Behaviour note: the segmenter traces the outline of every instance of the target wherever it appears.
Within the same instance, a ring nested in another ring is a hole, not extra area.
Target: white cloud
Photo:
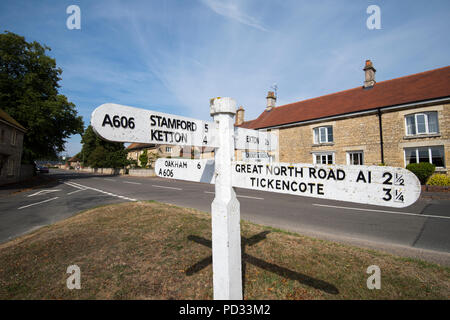
[[[216,13],[220,15],[237,21],[245,25],[258,29],[262,31],[268,31],[256,18],[248,15],[243,12],[237,5],[237,4],[231,1],[209,0],[202,0],[200,1]]]

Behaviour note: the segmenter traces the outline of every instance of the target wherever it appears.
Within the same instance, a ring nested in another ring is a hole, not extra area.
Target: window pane
[[[318,128],[314,128],[314,143],[317,143],[315,144],[319,143],[319,130]]]
[[[328,128],[328,142],[333,142],[333,128],[330,126],[326,128]]]
[[[415,119],[413,115],[412,116],[408,116],[406,117],[407,129],[407,133],[408,135],[412,135],[416,134],[415,125]]]
[[[406,149],[405,150],[406,164],[415,163],[417,163],[416,153],[416,149],[408,148]]]
[[[416,115],[417,125],[417,133],[426,133],[425,120],[425,115],[423,114],[418,114]]]
[[[333,164],[333,157],[330,153],[327,157],[328,157],[328,164]]]
[[[321,164],[321,159],[320,155],[316,155],[316,162],[317,164]]]
[[[442,147],[431,147],[432,159],[432,163],[438,167],[444,167],[444,148]]]
[[[429,156],[429,152],[428,148],[418,148],[419,154],[419,162],[430,162]]]
[[[437,112],[430,112],[427,114],[428,118],[428,129],[429,133],[438,133],[438,125]]]
[[[321,143],[326,142],[326,129],[325,127],[321,127],[320,130],[320,141]]]

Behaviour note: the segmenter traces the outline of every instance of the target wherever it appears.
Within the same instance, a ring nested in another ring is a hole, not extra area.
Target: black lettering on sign
[[[106,114],[103,121],[102,126],[108,125],[113,128],[121,128],[119,127],[134,129],[135,127],[134,118],[132,117],[128,118],[125,116],[119,117],[121,116],[116,115],[112,116],[112,121],[110,115]]]
[[[383,188],[383,191],[385,191],[385,196],[383,198],[384,201],[390,201],[392,199],[391,190],[392,189],[387,188]]]
[[[393,184],[398,185],[404,186],[404,182],[403,175],[396,173],[395,176],[395,183]]]
[[[105,114],[105,116],[102,124],[103,128],[106,124],[109,124],[112,128],[113,126],[113,125],[110,118],[108,114]]]
[[[387,175],[387,179],[383,182],[383,184],[392,185],[392,181],[391,183],[392,178],[392,174],[389,172],[384,172],[383,176],[381,177],[385,178]]]
[[[152,127],[156,126],[157,127],[164,127],[168,129],[183,130],[185,130],[193,132],[197,130],[197,125],[195,122],[183,120],[178,119],[168,118],[161,116],[155,115],[151,115],[150,117],[151,125]]]
[[[367,172],[367,176],[366,176],[363,171],[360,171],[357,178],[356,182],[360,182],[358,181],[362,180],[362,182],[367,183],[371,183],[371,171],[369,171]],[[367,177],[367,180],[366,178]]]

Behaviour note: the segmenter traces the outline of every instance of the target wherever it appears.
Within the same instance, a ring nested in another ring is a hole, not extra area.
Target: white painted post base
[[[210,112],[218,126],[218,136],[219,146],[216,150],[215,155],[215,197],[212,203],[212,244],[213,266],[213,278],[214,300],[242,300],[242,295],[241,244],[240,229],[240,205],[232,185],[232,180],[231,167],[234,156],[234,141],[233,137],[234,129],[234,115],[236,112],[236,102],[230,98],[216,98],[211,100],[210,105]]]

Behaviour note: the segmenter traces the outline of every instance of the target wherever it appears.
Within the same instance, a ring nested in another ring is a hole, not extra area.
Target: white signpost
[[[218,145],[214,140],[217,136],[214,132],[215,126],[213,122],[199,120],[168,114],[109,103],[100,106],[93,111],[91,118],[91,123],[93,128],[97,134],[106,140],[118,142],[130,142],[179,145],[186,146],[186,145],[210,147],[217,147]]]
[[[364,166],[295,164],[285,163],[263,163],[238,161],[232,162],[231,175],[232,186],[242,188],[334,200],[354,202],[364,204],[379,205],[402,208],[411,205],[419,198],[421,190],[420,184],[414,174],[407,169],[383,166]],[[210,160],[168,159],[161,158],[156,161],[155,171],[158,176],[190,181],[209,183],[214,184],[214,162]]]
[[[213,122],[205,121],[137,108],[110,103],[107,103],[100,106],[93,111],[91,118],[91,123],[94,130],[101,137],[106,140],[117,142],[130,142],[164,144],[188,146],[218,147],[218,142],[216,141],[218,134],[217,125]],[[278,145],[278,138],[275,134],[248,129],[241,128],[233,126],[233,130],[237,149],[248,149],[268,151],[277,149]]]
[[[271,157],[268,152],[253,151],[249,151],[247,150],[242,152],[242,160],[245,161],[267,162],[269,162],[271,161]]]
[[[214,299],[242,299],[240,216],[240,205],[236,197],[234,187],[312,197],[317,198],[330,199],[402,208],[411,205],[419,198],[421,189],[419,181],[414,174],[402,168],[371,166],[318,165],[306,164],[272,163],[234,161],[234,150],[239,149],[263,154],[278,149],[278,137],[271,133],[239,128],[235,128],[233,119],[236,112],[236,102],[230,98],[216,98],[210,100],[210,113],[215,122],[209,122],[140,109],[112,104],[103,104],[92,113],[91,123],[96,133],[106,140],[114,141],[215,147],[215,159],[157,159],[155,166],[156,175],[162,177],[215,184],[215,197],[212,203],[212,235]]]
[[[272,151],[277,150],[278,146],[278,136],[269,132],[265,132],[249,129],[244,128],[236,127],[235,132],[235,148],[238,149],[253,150],[268,151]]]

